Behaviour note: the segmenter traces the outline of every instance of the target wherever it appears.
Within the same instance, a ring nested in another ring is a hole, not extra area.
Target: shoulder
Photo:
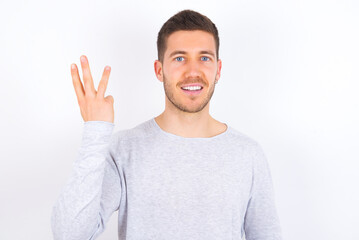
[[[262,150],[261,149],[261,147],[258,141],[252,137],[236,129],[229,126],[228,133],[226,139],[234,144],[234,145],[243,147],[249,149],[247,150],[251,149],[254,151]]]
[[[150,137],[152,133],[150,124],[150,120],[148,120],[138,124],[134,127],[129,129],[125,129],[117,131],[112,136],[114,141],[119,142],[138,141],[136,140],[144,139]]]
[[[230,147],[228,147],[227,150],[239,154],[246,159],[252,162],[252,164],[256,164],[258,161],[260,165],[267,161],[266,158],[263,148],[259,142],[254,138],[244,133],[233,128],[229,127],[229,131],[225,139],[225,143],[223,143]]]
[[[266,176],[270,175],[269,164],[269,163],[263,148],[259,142],[251,137],[247,135],[232,128],[231,130],[232,130],[230,135],[234,144],[236,149],[240,148],[242,149],[241,154],[243,154],[247,160],[248,159],[251,162],[252,166],[252,170],[255,172],[259,172],[259,175]]]

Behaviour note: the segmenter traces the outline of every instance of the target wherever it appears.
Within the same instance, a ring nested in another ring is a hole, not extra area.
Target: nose
[[[197,78],[201,76],[200,67],[199,62],[195,60],[191,59],[193,60],[188,60],[186,68],[186,72],[185,77],[188,78]]]

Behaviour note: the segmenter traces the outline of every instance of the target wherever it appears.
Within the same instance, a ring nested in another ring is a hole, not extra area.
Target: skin
[[[99,83],[98,90],[94,88],[93,78],[92,78],[88,60],[86,56],[82,55],[80,58],[84,82],[84,86],[82,84],[76,64],[71,64],[71,72],[72,80],[76,94],[81,113],[82,116],[85,122],[90,121],[105,121],[109,122],[114,123],[114,110],[113,106],[114,100],[111,95],[104,97],[108,82],[111,69],[108,65],[105,68],[102,77]]]
[[[171,34],[167,40],[167,48],[164,54],[163,62],[156,60],[154,64],[155,73],[158,80],[164,83],[165,97],[165,111],[155,118],[158,125],[165,131],[179,136],[192,138],[195,137],[212,137],[226,131],[227,125],[216,120],[210,116],[209,112],[210,100],[213,94],[215,87],[215,83],[220,77],[222,62],[219,58],[217,61],[215,42],[213,35],[204,31],[197,30],[193,31],[177,31]],[[181,86],[190,83],[202,83],[203,87],[202,92],[196,96],[189,96],[182,91]],[[177,51],[183,52],[171,56],[172,53]],[[204,52],[212,52],[214,56]]]
[[[155,118],[158,125],[165,131],[179,136],[191,138],[198,137],[212,137],[222,133],[227,130],[227,125],[216,120],[210,116],[209,111],[210,100],[214,92],[215,86],[215,82],[220,78],[220,74],[222,63],[220,59],[217,60],[214,36],[209,33],[197,30],[195,31],[177,31],[171,34],[167,40],[167,48],[164,54],[163,62],[156,60],[154,63],[155,74],[159,81],[163,82],[165,93],[165,111]],[[71,75],[81,114],[85,122],[90,121],[104,121],[114,123],[114,99],[110,94],[105,98],[105,93],[108,83],[111,68],[106,66],[96,92],[90,69],[89,62],[86,56],[82,55],[80,58],[83,76],[83,84],[82,84],[76,64],[71,64]],[[180,87],[189,83],[201,83],[203,87],[201,94],[196,96],[187,96]],[[174,51],[183,51],[172,56],[171,55]],[[208,53],[212,52],[213,56]]]

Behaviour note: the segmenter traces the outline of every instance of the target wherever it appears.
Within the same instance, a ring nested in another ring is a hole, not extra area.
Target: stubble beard
[[[202,111],[207,105],[211,99],[213,95],[215,87],[215,83],[211,85],[208,93],[204,100],[198,105],[192,107],[181,104],[174,96],[174,91],[171,91],[171,88],[167,81],[167,80],[164,74],[163,79],[164,85],[163,83],[165,93],[167,98],[172,104],[174,106],[179,110],[188,113],[196,113]],[[198,96],[194,97],[196,98],[200,97]]]

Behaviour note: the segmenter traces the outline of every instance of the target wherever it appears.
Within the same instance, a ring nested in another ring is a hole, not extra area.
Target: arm
[[[252,187],[245,217],[244,229],[245,231],[246,240],[280,240],[282,239],[280,223],[275,205],[275,196],[272,179],[269,166],[266,158],[261,147],[257,145],[254,152],[253,164]]]
[[[52,210],[51,222],[52,226],[53,234],[55,240],[70,239],[76,239],[87,240],[94,239],[104,231],[106,223],[114,211],[118,210],[121,194],[121,184],[120,179],[116,165],[113,159],[114,154],[111,149],[111,134],[114,127],[113,123],[101,121],[89,121],[84,123],[84,128],[82,141],[76,161],[74,162],[72,175],[64,188]]]

